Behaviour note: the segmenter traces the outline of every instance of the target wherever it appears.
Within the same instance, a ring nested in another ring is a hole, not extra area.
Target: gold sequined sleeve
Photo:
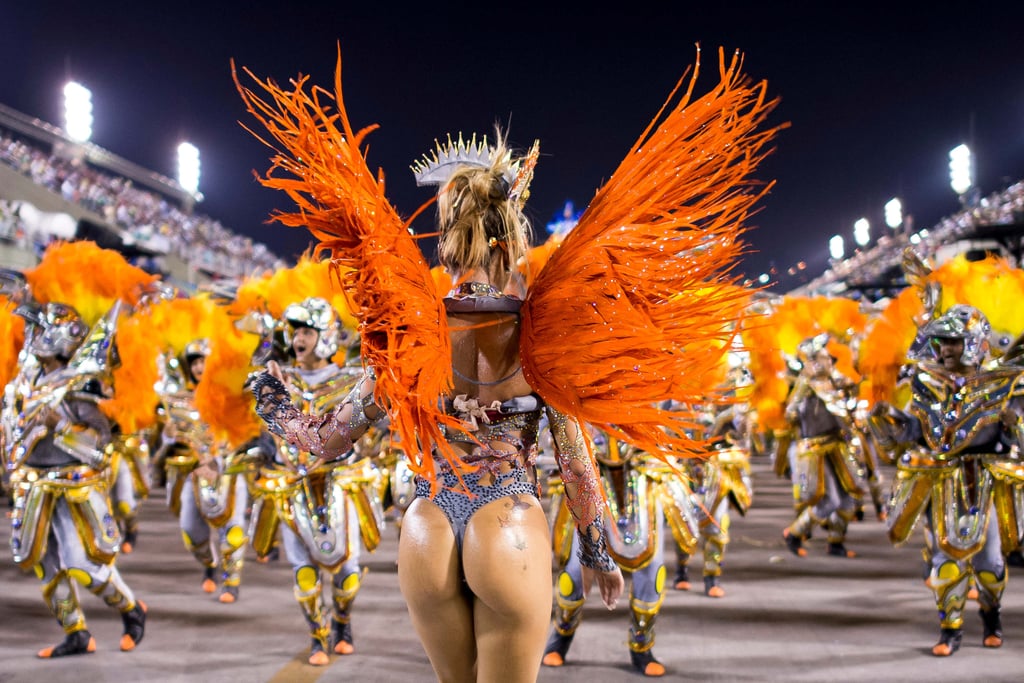
[[[604,504],[596,464],[586,444],[583,431],[575,420],[549,406],[547,410],[551,434],[554,442],[556,462],[563,481],[567,506],[574,518],[580,543],[579,558],[582,565],[600,571],[612,571],[617,566],[607,551],[603,514]]]

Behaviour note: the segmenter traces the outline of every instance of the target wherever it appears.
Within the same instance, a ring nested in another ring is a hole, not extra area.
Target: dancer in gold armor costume
[[[786,417],[794,426],[794,439],[789,455],[796,519],[782,532],[787,546],[797,556],[806,556],[805,542],[817,525],[825,526],[827,533],[827,554],[842,557],[852,557],[856,554],[845,547],[846,532],[850,521],[854,519],[867,488],[863,463],[851,445],[852,408],[848,381],[834,369],[832,357],[827,347],[830,335],[820,334],[799,344],[798,355],[803,367],[787,400]]]
[[[4,402],[5,464],[10,471],[13,497],[11,547],[16,565],[35,572],[42,583],[44,600],[65,632],[65,640],[38,653],[41,659],[95,652],[96,647],[80,604],[77,587],[79,583],[121,614],[124,630],[120,643],[121,651],[133,650],[144,637],[145,605],[136,599],[115,565],[121,538],[109,499],[111,423],[99,409],[110,360],[107,355],[119,309],[118,305],[90,331],[75,309],[54,301],[42,306],[30,301],[18,308],[31,327],[19,373],[6,390]]]
[[[629,599],[631,622],[627,643],[633,668],[646,676],[661,677],[667,671],[652,653],[655,639],[654,625],[664,600],[666,573],[663,556],[665,519],[678,546],[692,552],[698,543],[700,506],[691,492],[691,483],[683,473],[682,462],[675,468],[593,427],[589,431],[608,505],[605,515],[605,527],[610,555],[621,569],[631,575]],[[580,623],[585,602],[581,568],[576,552],[578,544],[570,513],[565,504],[564,487],[555,470],[548,478],[552,535],[556,564],[560,569],[557,579],[552,628],[542,664],[551,667],[562,666]]]
[[[380,542],[384,521],[381,494],[384,476],[369,454],[340,453],[338,457],[313,463],[308,454],[278,437],[273,457],[265,460],[253,487],[255,496],[251,524],[252,543],[258,555],[268,553],[278,533],[294,574],[294,593],[309,627],[312,640],[308,663],[318,666],[329,664],[329,652],[348,656],[354,652],[351,611],[363,577],[359,554],[363,548],[372,552]],[[336,408],[363,375],[360,365],[339,365],[331,361],[340,347],[347,348],[357,342],[355,335],[343,328],[337,314],[326,299],[314,297],[287,306],[282,317],[284,341],[295,362],[281,368],[293,403],[307,414],[322,414]],[[321,574],[329,576],[330,610],[325,610]]]
[[[210,352],[209,340],[199,338],[187,344],[180,358],[169,358],[165,364],[166,373],[160,386],[164,424],[161,447],[155,460],[164,464],[167,474],[167,501],[171,511],[178,518],[184,544],[203,568],[202,591],[214,593],[220,583],[219,601],[229,605],[238,599],[247,538],[245,524],[246,509],[248,505],[247,464],[251,456],[248,446],[233,450],[217,441],[195,407],[195,391],[203,376],[206,359]]]
[[[914,362],[910,406],[903,411],[881,401],[872,412],[872,427],[883,447],[900,452],[887,518],[890,539],[896,544],[905,543],[920,520],[924,522],[929,573],[927,583],[934,593],[940,621],[940,638],[931,651],[936,656],[952,655],[962,643],[963,613],[972,578],[977,588],[983,629],[982,644],[988,648],[1000,647],[1003,641],[1000,606],[1007,579],[1004,553],[1019,549],[1024,515],[1024,483],[1018,459],[1010,454],[1011,448],[1024,446],[1024,428],[1020,419],[1024,405],[1024,384],[1020,367],[985,363],[988,356],[990,326],[982,312],[970,306],[959,304],[923,325],[917,338],[924,343],[910,353]]]

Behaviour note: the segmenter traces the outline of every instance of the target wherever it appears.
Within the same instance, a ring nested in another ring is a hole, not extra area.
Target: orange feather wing
[[[681,83],[556,250],[531,287],[523,310],[522,353],[524,375],[546,402],[652,453],[667,451],[692,456],[697,445],[683,434],[693,421],[656,405],[668,399],[695,404],[706,403],[714,391],[711,379],[730,343],[750,297],[730,273],[744,250],[739,237],[756,202],[771,185],[754,181],[749,175],[770,151],[769,144],[780,127],[761,128],[776,102],[766,99],[765,83],[753,85],[741,72],[741,58],[736,54],[729,63],[720,50],[720,82],[701,98],[692,99],[699,68],[699,58],[685,93],[673,104]]]
[[[439,398],[451,388],[450,344],[443,304],[428,265],[409,230],[410,221],[403,220],[385,197],[383,171],[370,172],[363,147],[367,135],[377,127],[372,125],[357,131],[352,128],[342,97],[340,48],[332,93],[309,84],[303,75],[292,81],[293,89],[282,89],[270,80],[262,81],[246,70],[268,99],[235,81],[248,110],[269,133],[269,140],[252,133],[275,151],[268,172],[258,179],[264,186],[283,191],[296,203],[296,212],[275,214],[272,219],[287,226],[307,228],[319,241],[317,252],[329,252],[360,328],[362,362],[377,371],[377,402],[388,406],[392,430],[398,435],[415,471],[434,481],[432,460],[422,455],[435,445],[457,467],[441,431],[440,423],[456,424],[439,409]]]

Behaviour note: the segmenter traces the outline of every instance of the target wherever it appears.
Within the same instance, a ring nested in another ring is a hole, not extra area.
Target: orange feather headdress
[[[210,351],[203,376],[196,389],[195,403],[202,420],[209,425],[216,438],[236,447],[257,436],[260,429],[260,423],[253,409],[252,398],[243,386],[252,369],[251,359],[259,340],[257,336],[239,330],[232,315],[212,297],[201,294],[193,297],[160,301],[149,307],[145,314],[147,324],[154,329],[161,330],[160,347],[167,355],[180,356],[190,342],[200,339],[209,339]]]
[[[120,252],[100,247],[92,241],[57,242],[49,244],[37,266],[26,270],[25,275],[33,298],[40,303],[60,302],[73,307],[88,326],[95,326],[119,301],[127,304],[115,324],[116,347],[120,361],[112,370],[113,396],[100,402],[100,409],[126,432],[133,432],[151,424],[155,416],[156,397],[152,384],[155,374],[155,354],[150,331],[130,322],[130,309],[158,281],[158,277],[130,264]]]

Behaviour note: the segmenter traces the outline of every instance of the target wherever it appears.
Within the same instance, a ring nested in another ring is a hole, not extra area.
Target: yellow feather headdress
[[[234,301],[228,305],[228,311],[233,315],[240,317],[254,311],[268,314],[278,321],[288,306],[310,297],[319,297],[329,302],[338,315],[343,327],[353,331],[357,329],[357,322],[350,303],[338,281],[339,273],[332,271],[330,261],[325,259],[318,260],[307,254],[303,255],[295,266],[261,277],[246,279],[238,288]],[[332,360],[337,363],[344,364],[348,350],[341,347]]]

